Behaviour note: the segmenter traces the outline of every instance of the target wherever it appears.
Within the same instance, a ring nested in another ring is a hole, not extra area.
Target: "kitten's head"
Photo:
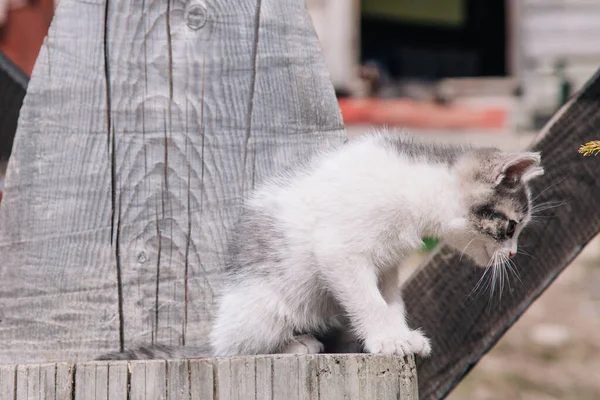
[[[540,164],[541,160],[539,153],[529,152],[508,153],[494,149],[477,149],[467,153],[458,159],[454,167],[460,181],[463,203],[465,207],[465,214],[453,221],[445,237],[448,244],[472,258],[478,266],[485,267],[494,262],[501,262],[513,257],[517,252],[519,235],[531,219],[531,193],[528,185],[531,179],[542,175],[544,171]]]

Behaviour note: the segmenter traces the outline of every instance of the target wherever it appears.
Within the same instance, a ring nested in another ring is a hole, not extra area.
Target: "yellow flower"
[[[583,155],[583,156],[587,156],[598,155],[600,152],[600,140],[594,140],[596,141],[591,141],[583,145],[579,148],[579,153]]]

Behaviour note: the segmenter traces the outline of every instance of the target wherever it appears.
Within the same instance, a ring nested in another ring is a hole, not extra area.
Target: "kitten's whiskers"
[[[569,203],[565,200],[563,201],[549,201],[534,205],[531,209],[530,213],[532,217],[533,216],[536,215],[541,212],[551,209],[563,206]]]
[[[481,286],[491,268],[493,259],[490,259],[490,260],[485,268],[484,272],[476,284],[467,297],[468,298],[478,293],[482,287],[483,286]]]
[[[521,249],[518,249],[517,252],[517,254],[522,254],[531,258],[536,258],[533,256],[529,253]]]
[[[546,188],[540,192],[534,197],[531,200],[532,203],[537,199],[543,194],[550,189],[554,187],[564,181],[570,174],[567,175],[561,179],[550,185]]]
[[[523,284],[519,274],[518,269],[514,261],[509,258],[504,254],[502,254],[506,268],[509,271],[518,279],[521,284]]]
[[[470,240],[462,251],[459,259],[459,262],[463,260],[462,259],[466,250],[471,243],[477,238],[475,236],[471,241]]]

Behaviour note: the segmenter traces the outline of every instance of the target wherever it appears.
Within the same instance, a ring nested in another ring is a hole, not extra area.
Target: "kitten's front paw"
[[[405,356],[413,354],[417,354],[423,357],[427,357],[431,351],[431,347],[428,339],[418,331],[414,330],[401,332],[396,332],[390,335],[379,335],[365,340],[365,348],[370,353],[396,354],[401,356]]]

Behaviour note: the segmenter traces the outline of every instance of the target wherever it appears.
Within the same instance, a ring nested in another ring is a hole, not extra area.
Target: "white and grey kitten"
[[[519,234],[531,218],[531,197],[527,182],[543,173],[539,154],[530,152],[508,153],[490,148],[481,149],[429,143],[401,135],[380,132],[360,138],[310,160],[307,164],[278,176],[259,187],[245,203],[230,249],[226,270],[227,282],[217,302],[216,317],[209,338],[211,355],[222,356],[279,353],[316,353],[324,349],[316,337],[335,329],[349,332],[371,353],[416,354],[427,356],[431,350],[429,341],[421,331],[409,329],[398,285],[398,266],[406,255],[423,246],[422,237],[437,237],[468,256],[481,268],[516,254]],[[149,348],[139,352],[131,351],[112,358],[166,358],[180,353],[160,348],[158,356]]]
[[[485,267],[499,258],[511,259],[516,252],[519,234],[531,218],[531,195],[527,184],[533,178],[543,174],[539,154],[530,152],[508,153],[489,148],[481,149],[421,142],[408,137],[381,132],[360,138],[313,160],[300,169],[273,179],[258,189],[245,204],[227,264],[228,281],[218,304],[210,341],[214,354],[221,356],[283,352],[310,353],[322,351],[322,345],[315,336],[336,328],[351,331],[370,353],[419,354],[426,357],[431,351],[429,340],[419,331],[409,328],[398,286],[398,267],[404,257],[423,245],[422,237],[439,237],[449,245],[471,257],[478,266]]]

